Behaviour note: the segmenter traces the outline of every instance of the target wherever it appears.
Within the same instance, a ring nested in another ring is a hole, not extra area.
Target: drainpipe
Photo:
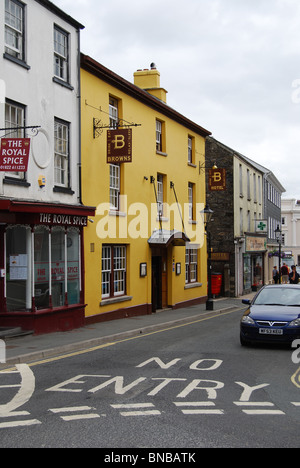
[[[80,46],[81,48],[80,39],[80,29],[77,30],[78,38],[78,92],[78,119],[79,119],[78,123],[79,127],[78,138],[79,149],[78,158],[79,158],[78,163],[78,173],[79,193],[78,197],[79,199],[79,203],[82,204],[82,181],[81,164],[82,160],[81,155],[81,72],[80,65],[81,61],[80,60],[81,53]]]

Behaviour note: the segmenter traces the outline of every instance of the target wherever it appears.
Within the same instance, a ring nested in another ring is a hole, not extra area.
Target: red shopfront
[[[20,327],[25,330],[33,330],[35,334],[49,333],[57,331],[65,331],[83,326],[85,319],[84,283],[84,260],[83,235],[88,223],[88,216],[95,216],[95,208],[78,205],[66,205],[29,202],[4,199],[0,201],[0,327]]]

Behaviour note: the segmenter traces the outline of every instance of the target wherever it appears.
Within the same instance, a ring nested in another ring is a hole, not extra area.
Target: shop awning
[[[38,213],[59,214],[72,215],[91,216],[95,216],[95,212],[96,208],[88,206],[80,205],[71,205],[56,203],[46,203],[33,201],[29,201],[6,199],[0,199],[0,211],[7,211],[13,213]]]
[[[185,246],[187,242],[190,242],[190,239],[186,235],[186,234],[180,231],[172,230],[173,231],[165,230],[158,230],[153,232],[152,236],[148,240],[148,244],[152,247],[167,247],[171,244],[175,246]]]

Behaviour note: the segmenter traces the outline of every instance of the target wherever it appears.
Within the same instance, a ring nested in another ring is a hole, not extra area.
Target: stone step
[[[33,331],[27,330],[22,330],[22,328],[20,327],[0,327],[0,339],[6,339],[20,337],[29,335],[33,334]]]

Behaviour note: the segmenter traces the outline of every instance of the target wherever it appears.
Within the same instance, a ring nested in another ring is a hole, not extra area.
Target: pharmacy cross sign
[[[261,221],[257,224],[257,230],[262,232],[266,232],[267,226],[267,224],[265,222]]]

